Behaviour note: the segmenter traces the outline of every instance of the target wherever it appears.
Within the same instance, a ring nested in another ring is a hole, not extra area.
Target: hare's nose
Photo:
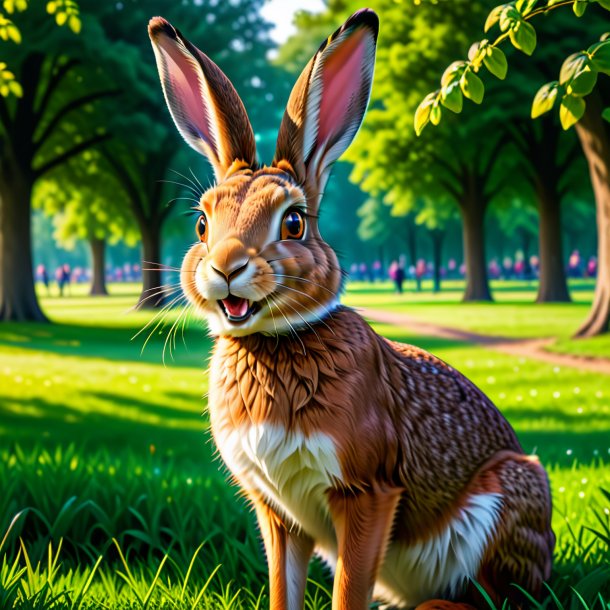
[[[228,282],[235,278],[245,270],[248,266],[249,260],[242,260],[235,263],[228,269],[221,270],[216,267],[212,264],[210,265],[212,270],[219,275],[224,278]]]

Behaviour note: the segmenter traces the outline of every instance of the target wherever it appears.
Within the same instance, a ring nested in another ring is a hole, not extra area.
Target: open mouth
[[[229,294],[227,298],[218,301],[220,307],[229,321],[235,324],[243,323],[247,320],[259,310],[260,310],[260,306],[257,302],[253,302],[246,299]]]

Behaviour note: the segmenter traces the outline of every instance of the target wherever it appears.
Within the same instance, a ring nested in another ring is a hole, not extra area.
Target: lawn
[[[66,299],[43,297],[44,306],[56,325],[0,325],[0,490],[0,541],[15,515],[19,515],[0,550],[0,607],[47,608],[123,607],[136,608],[266,608],[265,563],[252,514],[228,481],[210,442],[205,406],[206,364],[211,345],[201,324],[190,319],[162,363],[168,328],[179,318],[180,310],[170,311],[165,329],[156,329],[142,352],[146,333],[131,339],[155,314],[129,311],[135,300],[134,286],[112,287],[116,296],[92,299],[79,293]],[[437,354],[473,379],[498,405],[514,425],[526,451],[537,453],[550,471],[555,507],[553,524],[558,537],[556,569],[551,585],[566,609],[583,607],[570,587],[579,591],[590,608],[600,608],[597,592],[610,601],[610,497],[601,490],[610,490],[610,385],[607,378],[595,374],[511,357],[453,341],[413,336],[392,326],[376,325],[379,332],[394,339],[415,343]],[[329,576],[320,564],[312,566],[307,608],[329,608]],[[404,302],[354,286],[346,298],[351,305],[405,307]],[[456,310],[457,290],[433,307]],[[413,298],[413,306],[426,310],[426,304]],[[502,315],[502,328],[510,326]],[[547,608],[560,607],[548,600]]]
[[[610,358],[610,334],[590,339],[574,340],[570,338],[587,316],[593,296],[594,284],[593,280],[570,280],[570,288],[573,302],[566,304],[536,304],[536,283],[513,281],[491,281],[494,303],[461,303],[464,285],[462,281],[446,281],[440,293],[433,293],[429,283],[425,282],[421,292],[416,292],[410,283],[406,283],[404,295],[397,295],[392,284],[388,282],[374,284],[358,282],[350,282],[344,301],[351,306],[405,313],[423,321],[447,327],[452,327],[483,334],[518,338],[541,337],[552,337],[558,340],[547,349],[562,353],[572,353],[580,356]]]

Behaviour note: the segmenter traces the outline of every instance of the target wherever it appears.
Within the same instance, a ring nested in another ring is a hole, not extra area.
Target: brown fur
[[[208,222],[207,238],[190,249],[182,264],[181,282],[188,299],[206,319],[217,338],[211,365],[209,404],[212,432],[223,453],[222,439],[237,439],[262,426],[281,431],[280,439],[329,439],[340,469],[324,490],[321,518],[329,521],[337,550],[333,610],[365,610],[388,546],[411,549],[435,539],[463,515],[473,497],[501,498],[493,530],[487,533],[476,577],[498,604],[515,590],[508,585],[513,581],[538,594],[550,571],[554,540],[550,526],[551,504],[547,476],[537,460],[524,455],[513,430],[495,406],[474,384],[442,361],[417,347],[391,342],[377,335],[357,313],[337,304],[342,278],[336,255],[319,234],[318,203],[333,160],[349,142],[363,117],[372,78],[371,54],[377,34],[377,19],[370,10],[356,13],[320,47],[294,87],[280,131],[274,165],[259,167],[253,162],[249,127],[243,130],[244,111],[233,126],[229,115],[232,96],[216,66],[210,67],[194,47],[166,22],[156,21],[151,27],[152,43],[188,48],[196,61],[181,63],[191,81],[204,78],[209,91],[202,103],[205,112],[218,117],[220,139],[209,154],[222,180],[201,197],[200,207]],[[302,607],[308,561],[315,545],[323,546],[316,536],[287,512],[264,484],[241,472],[232,472],[256,508],[269,562],[271,610],[298,610]],[[319,141],[315,120],[329,81],[337,75],[351,97],[338,105],[346,109],[336,133],[326,121],[327,140]],[[420,610],[444,609],[465,610],[480,602],[474,587],[463,587],[452,602],[440,599],[420,604]],[[282,215],[295,208],[307,219],[304,239],[280,239]],[[257,304],[255,313],[234,324],[223,314],[219,303],[230,296]],[[182,117],[172,90],[174,81],[162,61],[160,68],[167,99],[181,131],[198,117]],[[341,73],[341,65],[354,55],[363,59],[359,90],[349,91],[351,74]]]

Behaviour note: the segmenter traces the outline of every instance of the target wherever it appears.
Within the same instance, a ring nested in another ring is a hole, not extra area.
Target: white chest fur
[[[328,511],[326,492],[334,483],[343,479],[334,440],[328,435],[318,432],[307,436],[299,432],[287,432],[283,427],[269,424],[258,424],[237,429],[233,428],[215,431],[216,440],[223,459],[231,471],[245,486],[253,488],[262,493],[281,514],[308,533],[324,546],[334,547],[334,535]]]

